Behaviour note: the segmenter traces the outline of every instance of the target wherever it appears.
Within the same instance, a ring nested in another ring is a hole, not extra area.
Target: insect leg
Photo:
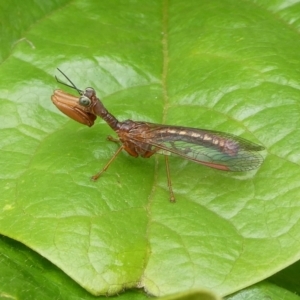
[[[165,161],[166,165],[167,177],[168,184],[170,196],[170,202],[175,202],[175,197],[173,192],[171,180],[170,175],[169,164],[168,160],[168,156],[166,154],[165,156]]]
[[[120,144],[121,143],[119,139],[115,138],[110,135],[108,135],[107,138],[107,140],[114,142],[118,144]]]
[[[115,153],[103,168],[103,169],[93,176],[92,177],[91,179],[94,181],[96,181],[102,174],[103,173],[107,170],[109,166],[114,160],[117,156],[124,148],[123,144]]]

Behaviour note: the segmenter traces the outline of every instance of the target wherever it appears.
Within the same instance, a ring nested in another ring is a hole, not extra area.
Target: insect
[[[56,77],[57,82],[77,90],[80,96],[76,97],[61,90],[55,90],[51,98],[56,107],[66,115],[78,122],[88,126],[92,126],[97,116],[103,119],[118,135],[118,139],[108,136],[109,140],[119,143],[120,146],[100,172],[91,177],[96,181],[108,168],[122,150],[124,150],[134,157],[140,156],[144,158],[148,158],[157,153],[164,154],[165,158],[168,185],[170,196],[170,201],[175,203],[175,198],[171,182],[168,158],[168,155],[174,154],[194,162],[216,169],[227,171],[246,171],[258,168],[261,164],[263,160],[262,156],[257,152],[264,150],[264,147],[240,137],[227,133],[217,131],[184,127],[180,126],[163,125],[146,122],[127,120],[120,122],[110,113],[106,109],[93,88],[89,87],[84,90],[78,89],[72,81],[59,69],[58,69],[68,81],[70,84],[62,82]]]

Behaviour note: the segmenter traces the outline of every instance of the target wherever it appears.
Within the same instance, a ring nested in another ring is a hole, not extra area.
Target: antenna
[[[62,82],[63,81],[59,80],[57,76],[55,76],[56,79],[58,83],[59,83],[74,89],[78,91],[77,92],[81,95],[83,94],[83,91],[77,88],[75,84],[71,81],[67,75],[62,72],[58,67],[57,69],[71,84],[70,86],[69,84]]]

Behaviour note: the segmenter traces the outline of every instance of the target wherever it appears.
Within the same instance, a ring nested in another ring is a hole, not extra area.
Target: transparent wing
[[[145,148],[156,153],[161,153],[166,155],[172,153],[198,163],[217,169],[229,171],[246,171],[258,168],[264,160],[258,152],[264,149],[264,147],[247,140],[231,134],[215,131],[173,126],[165,126],[147,123],[149,127],[146,143]]]

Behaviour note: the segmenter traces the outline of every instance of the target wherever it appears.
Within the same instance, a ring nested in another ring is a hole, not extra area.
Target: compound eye
[[[85,92],[88,93],[94,93],[94,89],[91,87],[89,87],[85,89]]]
[[[81,96],[79,99],[79,104],[86,107],[90,105],[91,104],[91,100],[89,98],[85,96]]]
[[[95,97],[95,90],[93,88],[90,87],[86,88],[84,94],[82,94],[91,99],[94,95]]]

